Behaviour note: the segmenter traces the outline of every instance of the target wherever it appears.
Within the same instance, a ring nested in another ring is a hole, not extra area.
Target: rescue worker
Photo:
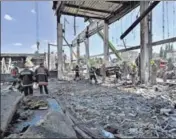
[[[104,82],[106,77],[106,69],[105,62],[104,62],[101,67],[101,72],[102,78],[102,82]]]
[[[21,84],[23,88],[24,94],[26,96],[30,95],[28,94],[33,95],[33,79],[34,75],[33,71],[29,70],[29,67],[27,63],[25,65],[25,69],[21,71],[19,75],[19,79],[21,80]]]
[[[167,71],[168,69],[167,65],[166,65],[163,70],[163,82],[166,82],[167,80]]]
[[[125,60],[123,63],[123,74],[125,78],[125,80],[127,80],[129,72],[129,68],[127,62]]]
[[[136,83],[136,77],[137,71],[137,67],[135,63],[132,63],[131,66],[131,71],[130,76],[131,74],[132,84],[135,85]]]
[[[92,67],[92,65],[89,71],[89,73],[91,84],[92,82],[92,80],[93,78],[96,84],[98,83],[97,80],[95,73],[95,69],[96,71],[95,67]]]
[[[150,62],[151,66],[151,81],[152,85],[155,85],[156,84],[157,70],[157,66],[155,62],[153,61],[155,60],[151,60]]]
[[[76,64],[75,71],[75,76],[74,80],[77,80],[75,79],[80,78],[79,70],[79,66],[77,65]]]
[[[12,86],[13,87],[15,87],[17,82],[17,78],[19,74],[19,71],[16,65],[15,64],[11,70],[11,75],[14,80]]]
[[[121,74],[120,67],[118,65],[115,70],[116,78],[117,82],[120,78],[121,81]]]
[[[40,65],[35,71],[36,82],[38,83],[40,91],[40,94],[43,94],[43,88],[44,86],[45,93],[48,94],[48,90],[47,86],[48,84],[48,80],[49,74],[48,69],[45,68],[43,63],[40,63]]]
[[[141,65],[140,54],[140,52],[138,56],[135,61],[135,62],[138,68],[138,77],[142,76],[141,75]]]

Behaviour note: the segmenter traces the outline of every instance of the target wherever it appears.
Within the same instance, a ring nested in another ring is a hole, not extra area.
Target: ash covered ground
[[[117,88],[98,85],[92,85],[85,81],[80,81],[76,82],[72,81],[57,81],[51,80],[49,88],[52,93],[51,95],[60,101],[64,102],[66,108],[72,110],[77,118],[81,120],[84,123],[90,126],[94,127],[96,126],[107,127],[109,126],[117,129],[117,133],[122,137],[176,137],[176,111],[175,106],[176,94],[176,90],[175,86],[166,86],[158,85],[154,87],[143,88],[141,87],[131,88],[127,88],[123,86]]]

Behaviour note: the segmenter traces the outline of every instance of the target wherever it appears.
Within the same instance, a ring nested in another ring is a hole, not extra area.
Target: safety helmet
[[[136,68],[136,64],[134,63],[135,62],[131,63],[131,66],[135,68]]]
[[[28,63],[27,62],[23,65],[27,68],[29,68],[30,67]]]
[[[156,64],[155,63],[154,60],[151,60],[150,63],[152,65]]]

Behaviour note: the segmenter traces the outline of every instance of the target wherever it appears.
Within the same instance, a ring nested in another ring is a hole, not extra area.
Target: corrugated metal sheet
[[[67,15],[89,18],[95,18],[99,19],[108,20],[109,23],[111,23],[115,21],[118,15],[120,17],[127,13],[133,9],[138,5],[139,5],[139,1],[117,1],[111,2],[103,0],[94,0],[88,1],[90,0],[85,1],[81,1],[75,0],[77,1],[62,1],[63,6],[62,4],[61,6],[61,1],[58,1],[57,4],[53,2],[53,7],[60,7],[59,12],[64,15],[64,14]],[[59,8],[57,8],[53,10],[57,10]]]
[[[105,18],[109,16],[112,13],[110,12],[113,12],[122,6],[122,4],[106,2],[101,0],[97,1],[65,1],[66,4],[77,5],[75,6],[81,7],[85,7],[89,8],[102,10],[109,11],[110,13],[102,12],[95,11],[86,9],[78,8],[76,8],[64,6],[63,10],[60,12],[71,13],[69,14],[73,14],[77,15],[76,14],[85,16],[96,17],[100,17]]]

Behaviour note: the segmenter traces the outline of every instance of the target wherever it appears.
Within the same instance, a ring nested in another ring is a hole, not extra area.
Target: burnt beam
[[[110,24],[114,22],[128,13],[138,6],[140,2],[138,1],[132,1],[130,5],[127,4],[123,4],[115,11],[108,17],[105,19],[109,22],[107,23]]]
[[[76,14],[67,12],[61,12],[61,14],[66,15],[78,17],[87,18],[92,18],[96,19],[105,20],[105,18],[96,16],[89,16],[78,14],[74,13]]]
[[[107,10],[98,9],[87,7],[80,6],[72,4],[70,4],[66,3],[65,5],[66,7],[75,8],[86,10],[98,12],[110,14],[112,12]]]
[[[138,24],[139,24],[142,19],[151,11],[152,11],[152,10],[156,5],[157,7],[157,3],[158,5],[160,1],[154,1],[141,15],[138,19],[134,21],[132,25],[120,36],[120,39],[122,39],[129,34],[129,32],[133,30],[137,25]]]
[[[126,1],[106,1],[106,2],[118,4],[128,4],[128,2]]]

